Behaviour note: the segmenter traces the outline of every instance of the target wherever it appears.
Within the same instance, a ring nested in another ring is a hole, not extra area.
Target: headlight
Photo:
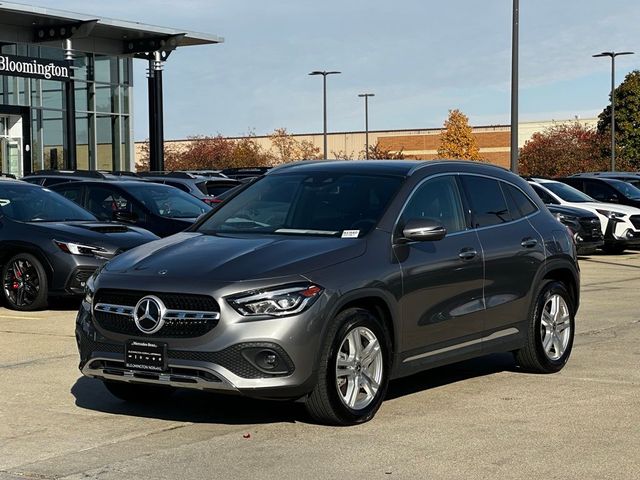
[[[577,222],[577,217],[560,213],[558,212],[559,213],[554,213],[555,218],[561,222],[571,222],[573,223]]]
[[[610,219],[617,219],[622,218],[626,215],[623,213],[601,209],[597,209],[596,211],[602,215],[603,215]]]
[[[71,242],[65,242],[54,240],[54,242],[63,252],[75,255],[98,256],[103,256],[109,252],[100,247],[75,243]]]
[[[92,307],[93,299],[95,292],[95,278],[96,274],[95,273],[89,277],[85,284],[84,295],[84,300],[89,306],[91,310]]]
[[[271,289],[251,291],[236,295],[227,298],[227,302],[239,313],[244,316],[285,316],[299,313],[311,306],[324,290],[320,286],[308,283],[303,284],[297,284],[278,287]]]

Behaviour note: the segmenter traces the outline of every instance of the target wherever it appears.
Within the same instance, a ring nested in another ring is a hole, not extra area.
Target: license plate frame
[[[125,345],[125,368],[141,371],[159,372],[163,372],[167,370],[167,344],[142,340],[128,340]]]

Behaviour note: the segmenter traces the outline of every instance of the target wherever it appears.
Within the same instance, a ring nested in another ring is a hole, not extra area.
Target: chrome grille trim
[[[117,305],[103,303],[99,303],[94,306],[95,311],[133,317],[134,311],[134,307],[129,306]]]
[[[173,310],[167,309],[163,318],[165,320],[220,320],[220,312],[195,311],[183,310]],[[135,307],[122,305],[118,305],[102,303],[99,303],[94,306],[94,310],[100,312],[109,313],[126,316],[133,318]]]

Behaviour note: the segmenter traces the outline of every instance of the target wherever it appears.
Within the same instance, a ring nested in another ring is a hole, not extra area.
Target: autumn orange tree
[[[393,152],[384,148],[377,143],[374,145],[370,145],[368,153],[368,159],[374,160],[378,159],[382,159],[399,160],[405,159],[405,155],[403,154],[402,150],[398,152]],[[364,150],[360,156],[361,159],[365,158],[364,155]]]
[[[557,123],[541,132],[536,132],[520,151],[519,160],[519,170],[522,175],[543,176],[563,176],[581,172],[609,170],[609,159],[610,141],[607,135],[599,134],[597,130],[586,126],[578,122]],[[627,160],[618,159],[618,169],[623,170],[630,168]]]
[[[286,128],[277,128],[270,136],[272,147],[274,151],[274,164],[278,164],[301,160],[308,160],[320,158],[320,149],[314,145],[310,140],[299,140],[287,132]]]
[[[449,110],[449,117],[444,123],[444,130],[441,134],[440,139],[440,144],[438,150],[438,156],[444,158],[470,160],[481,160],[478,146],[467,118],[459,109]]]

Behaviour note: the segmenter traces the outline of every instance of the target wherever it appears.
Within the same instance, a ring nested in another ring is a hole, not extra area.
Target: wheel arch
[[[363,308],[371,312],[379,318],[385,325],[389,331],[391,344],[393,349],[393,353],[399,351],[400,333],[398,324],[395,320],[397,317],[396,308],[397,302],[390,294],[376,289],[363,289],[341,296],[339,300],[330,311],[328,318],[333,319],[341,312],[350,308]],[[326,329],[324,335],[326,335]]]
[[[47,275],[47,280],[52,283],[53,277],[53,267],[42,249],[36,245],[28,242],[18,241],[4,241],[0,243],[0,266],[3,267],[8,260],[15,255],[21,253],[27,253],[36,257],[42,265]]]
[[[574,303],[574,314],[578,311],[580,298],[580,289],[579,274],[576,268],[568,262],[557,261],[549,264],[542,277],[542,280],[549,280],[558,281],[564,284],[569,292]]]

